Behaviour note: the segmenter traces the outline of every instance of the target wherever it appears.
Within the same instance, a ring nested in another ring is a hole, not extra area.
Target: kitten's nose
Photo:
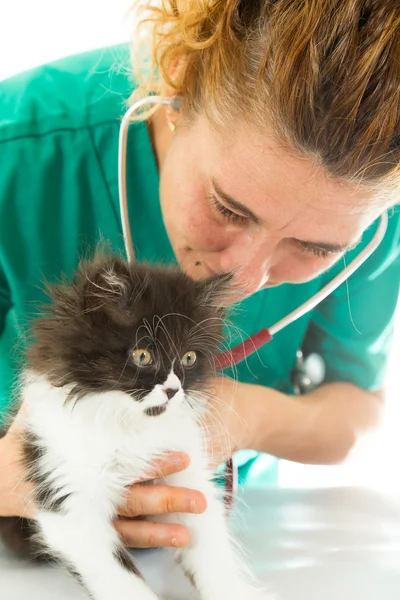
[[[178,389],[168,388],[164,388],[164,392],[169,400],[178,392]]]

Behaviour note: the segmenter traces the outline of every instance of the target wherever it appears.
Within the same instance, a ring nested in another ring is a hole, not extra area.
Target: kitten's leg
[[[191,535],[191,541],[189,546],[179,551],[179,560],[182,564],[184,570],[200,593],[202,600],[273,600],[273,597],[252,581],[244,563],[240,558],[235,543],[229,533],[223,504],[217,497],[217,492],[213,484],[204,478],[204,471],[197,471],[189,466],[184,472],[175,474],[167,479],[172,484],[201,490],[207,496],[208,508],[204,514],[194,515],[179,515],[178,520],[189,528]]]
[[[43,541],[66,565],[70,572],[74,574],[87,590],[94,600],[157,600],[157,596],[148,588],[132,561],[128,552],[124,549],[112,524],[90,514],[59,514],[47,512],[41,512],[37,517]]]

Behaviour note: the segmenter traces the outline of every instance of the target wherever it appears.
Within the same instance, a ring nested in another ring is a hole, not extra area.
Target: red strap
[[[219,354],[214,357],[215,365],[215,370],[220,370],[239,363],[255,352],[261,347],[272,339],[272,337],[268,329],[264,328],[257,333],[225,352]]]

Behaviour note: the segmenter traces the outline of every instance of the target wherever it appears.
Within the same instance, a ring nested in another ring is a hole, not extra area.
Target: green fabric
[[[129,64],[127,50],[122,46],[69,58],[0,83],[0,409],[4,414],[11,401],[20,353],[25,344],[29,319],[37,313],[38,303],[46,299],[40,287],[43,277],[51,281],[57,280],[62,272],[70,275],[81,256],[94,247],[101,237],[110,241],[114,249],[123,251],[122,234],[118,207],[117,160],[119,125],[132,84],[121,66]],[[386,361],[392,336],[392,318],[399,291],[400,258],[399,254],[400,224],[399,209],[391,213],[388,232],[380,248],[355,275],[320,306],[277,335],[273,341],[237,367],[240,381],[255,382],[291,393],[290,372],[294,364],[296,350],[302,345],[309,351],[321,353],[327,364],[327,381],[350,381],[368,390],[380,389],[384,380]],[[132,230],[138,259],[153,262],[172,263],[175,259],[163,225],[159,202],[159,179],[146,124],[134,124],[130,130],[128,145],[128,191]],[[232,321],[247,336],[277,321],[310,297],[344,265],[341,260],[330,272],[306,284],[283,286],[260,292],[243,302]],[[267,472],[277,473],[270,456],[257,457],[251,452],[240,452],[241,479],[268,482]],[[373,236],[374,227],[364,235],[363,245]],[[347,262],[360,251],[360,247],[345,257]]]

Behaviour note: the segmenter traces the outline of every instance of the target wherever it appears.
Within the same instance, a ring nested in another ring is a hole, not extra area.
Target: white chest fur
[[[23,399],[27,407],[29,429],[39,438],[46,451],[42,458],[42,468],[53,473],[55,486],[64,488],[66,493],[88,493],[92,498],[98,495],[107,496],[118,503],[126,486],[145,478],[154,459],[167,452],[176,451],[187,452],[194,467],[203,469],[207,466],[203,448],[202,433],[194,418],[178,398],[175,406],[171,404],[163,415],[152,417],[146,417],[140,404],[122,392],[112,391],[89,395],[79,401],[67,400],[68,390],[64,388],[55,388],[45,379],[29,372],[26,377],[23,389]]]
[[[182,392],[172,399],[164,413],[154,417],[146,416],[143,411],[144,406],[126,394],[116,391],[89,395],[78,401],[68,400],[68,390],[51,386],[46,379],[27,372],[23,389],[23,399],[27,407],[28,430],[38,438],[42,450],[38,469],[51,485],[55,494],[65,499],[61,511],[53,511],[44,503],[37,516],[42,542],[78,576],[95,600],[133,600],[157,600],[155,595],[138,575],[133,566],[127,567],[129,559],[117,560],[124,552],[112,522],[127,486],[145,477],[154,458],[168,451],[184,451],[191,457],[189,468],[166,478],[168,484],[199,489],[207,497],[208,507],[204,514],[166,515],[163,520],[180,522],[189,528],[192,542],[178,554],[185,570],[193,579],[203,600],[272,600],[270,596],[251,580],[229,535],[223,507],[213,483],[204,448],[203,433],[196,420],[196,415],[186,402]]]

